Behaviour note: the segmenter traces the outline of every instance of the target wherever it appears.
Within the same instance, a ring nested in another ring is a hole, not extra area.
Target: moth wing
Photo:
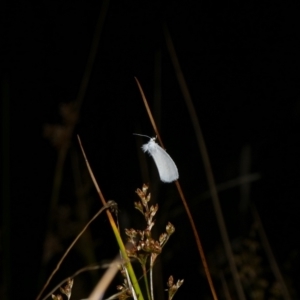
[[[161,181],[166,182],[171,182],[178,179],[179,177],[178,170],[174,162],[167,152],[163,149],[156,143],[152,140],[150,140],[147,144],[143,145],[142,149],[143,149],[145,153],[147,151],[153,158],[158,170]]]
[[[157,150],[152,155],[158,169],[161,181],[166,182],[171,182],[178,179],[179,176],[177,167],[172,159],[165,150],[163,150],[158,144],[157,146]]]

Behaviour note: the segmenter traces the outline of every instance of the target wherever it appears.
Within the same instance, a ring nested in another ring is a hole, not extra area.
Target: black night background
[[[144,229],[144,218],[133,206],[138,199],[135,190],[148,182],[152,198],[159,206],[153,235],[156,239],[170,221],[177,229],[164,248],[156,267],[157,299],[167,299],[166,283],[169,276],[186,280],[173,299],[212,299],[191,227],[174,183],[167,184],[160,182],[153,160],[139,148],[149,140],[132,135],[138,133],[155,136],[134,77],[140,81],[159,128],[166,149],[179,169],[179,180],[196,223],[219,299],[238,299],[222,241],[195,132],[166,43],[165,25],[170,35],[201,126],[219,193],[221,207],[246,299],[299,299],[299,220],[300,146],[299,29],[299,3],[276,1],[241,2],[233,1],[224,3],[197,1],[7,1],[1,5],[1,38],[2,184],[0,238],[0,299],[35,299],[63,253],[81,229],[102,206],[88,173],[76,138],[79,134],[98,183],[105,197],[118,203],[122,237],[126,228]],[[90,264],[108,262],[118,254],[118,247],[105,214],[102,214],[90,227],[86,234],[71,251],[51,283],[49,289],[81,268]],[[105,270],[84,273],[75,278],[72,299],[86,299]],[[282,296],[280,283],[272,267],[275,260],[289,294]],[[106,297],[115,293],[115,287],[124,280],[118,275],[112,283]],[[265,231],[273,256],[267,251],[260,233],[261,227]],[[74,117],[73,104],[80,102],[78,118]],[[68,146],[68,132],[70,124],[74,124]],[[261,226],[255,217],[254,210],[260,216]],[[61,182],[57,176],[57,167],[61,172]],[[67,150],[65,157],[61,158],[64,146]],[[61,183],[57,189],[53,188],[57,181]],[[94,60],[88,60],[93,50]]]

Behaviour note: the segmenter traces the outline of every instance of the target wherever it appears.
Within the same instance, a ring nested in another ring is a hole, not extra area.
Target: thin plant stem
[[[224,294],[226,300],[232,300],[229,290],[228,283],[227,285],[226,279],[222,270],[220,273],[220,279],[222,286]]]
[[[58,284],[45,296],[40,300],[45,300],[47,299],[60,287],[71,278],[75,278],[78,275],[84,272],[93,270],[97,270],[101,268],[99,265],[96,265],[92,266],[88,266],[80,269],[70,276],[68,277],[63,280]],[[104,266],[107,267],[107,266],[108,265]]]
[[[104,275],[101,278],[90,295],[88,299],[91,300],[101,300],[103,297],[106,290],[114,277],[119,270],[120,258],[121,257],[117,256],[106,271]]]
[[[175,183],[182,201],[189,219],[192,229],[196,242],[197,246],[202,262],[207,279],[213,296],[214,300],[218,300],[216,293],[209,270],[207,262],[202,245],[200,239],[196,226],[189,208],[178,180],[176,180]],[[164,148],[164,146],[161,139],[156,125],[149,106],[141,86],[137,78],[135,78],[143,100],[145,106],[150,120],[154,130],[162,147]]]
[[[150,267],[149,274],[150,282],[150,286],[151,300],[154,300],[154,295],[153,280],[153,265],[154,263],[152,255],[150,257]]]
[[[242,285],[240,281],[232,250],[223,215],[221,208],[219,199],[214,178],[208,153],[206,145],[200,125],[192,99],[182,71],[179,62],[171,37],[166,25],[165,24],[164,30],[166,42],[169,52],[182,93],[188,109],[195,132],[203,162],[207,178],[216,215],[227,258],[228,260],[237,293],[240,300],[246,300]]]
[[[112,215],[110,211],[106,209],[106,213],[117,241],[123,258],[125,262],[124,265],[128,272],[130,278],[132,282],[133,287],[136,293],[139,300],[144,300],[141,290],[139,286],[138,281],[134,272],[133,268],[129,259],[123,242],[119,232],[118,228]],[[101,201],[104,206],[106,205],[106,201],[94,176],[93,172],[91,168],[84,150],[79,136],[77,136],[82,153],[92,180]]]
[[[147,273],[146,264],[143,263],[142,266],[144,280],[147,294],[148,298],[148,300],[154,300],[152,299],[151,298],[149,288]]]
[[[258,212],[254,203],[251,206],[253,218],[256,225],[257,225],[257,229],[261,239],[261,242],[264,248],[272,270],[277,280],[280,284],[283,299],[290,300],[291,298],[287,287],[276,260],[269,242]],[[251,163],[251,155],[250,146],[244,148],[241,159],[241,176],[245,176],[249,175]],[[250,186],[250,182],[245,182],[241,187],[241,202],[244,202],[239,206],[245,210],[249,206],[250,200],[249,196]]]
[[[257,210],[254,204],[252,204],[252,213],[255,221],[257,225],[259,234],[262,242],[262,244],[266,253],[272,270],[277,280],[280,284],[280,286],[282,294],[283,299],[288,300],[292,300],[285,282],[278,265],[267,237],[266,233]]]
[[[52,272],[45,284],[44,286],[38,295],[36,299],[37,300],[39,299],[46,288],[55,274],[59,269],[63,261],[70,251],[75,244],[89,226],[104,210],[108,208],[113,204],[110,203],[108,203],[103,207],[95,214],[81,231],[76,237],[68,248],[65,252],[62,257],[59,261],[56,267]]]
[[[128,272],[128,271],[123,265],[121,266],[123,270],[124,270],[126,274],[126,277],[128,284],[130,292],[131,290],[132,296],[134,299],[135,300],[137,300],[137,297],[131,282]],[[121,251],[120,254],[121,256]]]
[[[10,162],[12,158],[10,150],[10,128],[11,122],[9,112],[11,111],[10,90],[8,76],[2,79],[1,85],[2,103],[2,112],[1,114],[2,118],[1,122],[2,128],[2,165],[1,169],[2,177],[1,184],[2,182],[2,204],[0,204],[0,216],[2,225],[1,228],[1,241],[3,242],[1,245],[1,252],[3,259],[1,260],[2,264],[0,274],[2,281],[2,287],[5,287],[2,292],[3,298],[8,300],[8,292],[13,288],[14,284],[12,281],[12,259],[13,261],[12,252],[12,235],[11,228],[13,220],[12,219],[12,206],[10,192],[11,194],[11,176],[12,174]]]

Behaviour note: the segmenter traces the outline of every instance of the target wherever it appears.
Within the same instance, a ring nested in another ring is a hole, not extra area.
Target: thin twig
[[[227,231],[226,226],[221,208],[219,199],[213,174],[207,149],[206,145],[200,125],[189,90],[182,72],[171,37],[166,25],[165,24],[164,30],[166,41],[169,52],[175,71],[181,90],[189,112],[191,117],[202,158],[209,186],[211,193],[212,200],[214,207],[225,250],[225,251],[233,277],[235,286],[240,300],[245,300],[246,298],[240,281],[231,246]]]
[[[102,193],[94,175],[89,163],[83,147],[79,135],[77,135],[78,141],[85,161],[90,175],[96,189],[101,201],[104,206],[106,205],[106,201]]]
[[[159,132],[153,117],[149,106],[147,100],[145,96],[142,88],[137,78],[135,77],[134,77],[138,86],[140,92],[145,106],[150,120],[153,128],[157,137],[159,141],[161,146],[164,148]]]
[[[239,187],[243,184],[257,181],[261,179],[263,177],[258,173],[252,173],[248,174],[242,175],[234,179],[229,180],[225,182],[221,183],[216,186],[218,193],[230,189],[237,187]],[[210,198],[211,196],[211,192],[212,191],[208,190],[204,192],[198,197],[202,200],[205,200]]]
[[[238,177],[238,178],[226,181],[226,182],[218,184],[216,187],[218,192],[220,192],[237,187],[244,183],[259,180],[262,176],[258,173],[255,173],[247,175]],[[200,205],[200,203],[205,201],[211,198],[211,192],[212,191],[208,190],[196,196],[190,201],[190,206],[192,207],[192,211],[196,205]],[[179,207],[177,208],[172,210],[172,216],[176,216],[182,213],[182,209],[183,208]]]
[[[258,212],[254,203],[251,206],[252,214],[260,236],[262,244],[264,248],[272,270],[277,280],[280,284],[282,295],[285,300],[291,300],[290,294],[283,277],[271,247],[265,231],[260,217]],[[247,146],[242,153],[241,162],[241,175],[245,176],[249,175],[251,163],[251,153],[250,148],[251,147]],[[250,182],[245,182],[241,187],[241,202],[244,203],[240,205],[242,209],[248,208],[250,201],[249,196],[250,186]]]
[[[119,269],[120,261],[121,263],[120,259],[119,254],[110,265],[106,272],[105,273],[101,278],[90,295],[88,299],[91,300],[101,300],[103,297],[106,290]]]
[[[184,206],[190,222],[195,238],[197,246],[203,265],[206,276],[214,299],[216,300],[218,299],[213,284],[204,252],[200,239],[199,235],[197,231],[196,226],[189,208],[178,180],[176,180],[175,183]],[[165,148],[161,139],[157,128],[148,103],[141,86],[137,78],[135,78],[136,81],[139,89],[149,117],[150,121],[162,147]]]
[[[291,297],[285,282],[278,265],[269,242],[258,212],[254,204],[252,204],[252,213],[255,221],[258,226],[258,230],[262,243],[263,246],[266,253],[272,270],[277,280],[280,284],[281,291],[282,293],[282,297],[286,300],[291,300]]]
[[[78,240],[88,227],[104,210],[108,208],[112,205],[112,202],[108,202],[105,206],[100,209],[90,220],[77,236],[65,252],[64,254],[58,263],[56,267],[52,272],[41,291],[37,297],[36,300],[38,300],[50,282],[53,277],[60,267],[63,261],[72,248]]]
[[[146,264],[142,264],[141,266],[142,268],[144,281],[147,295],[148,296],[148,300],[153,300],[155,299],[151,298],[150,293],[148,281],[147,272]]]
[[[150,287],[151,299],[154,300],[154,294],[153,279],[153,266],[152,257],[150,257],[151,262],[150,263],[149,277],[150,279]]]
[[[74,278],[80,274],[84,272],[93,270],[97,270],[101,268],[106,268],[108,267],[106,263],[105,266],[101,266],[97,265],[93,266],[89,266],[82,268],[79,270],[75,272],[75,273],[68,277],[63,280],[58,284],[44,297],[40,300],[45,300],[49,297],[60,287],[71,278]]]
[[[121,254],[125,261],[124,265],[128,272],[138,299],[140,300],[144,300],[143,295],[139,286],[138,281],[135,274],[132,266],[127,254],[126,249],[123,242],[119,232],[119,230],[113,217],[110,211],[106,209],[106,213],[113,231],[120,249]],[[77,135],[78,141],[84,158],[89,172],[92,180],[100,198],[101,202],[105,205],[106,205],[106,201],[102,193],[94,175],[89,163],[83,147],[81,141],[80,137]]]
[[[230,294],[228,285],[226,281],[226,279],[224,275],[223,271],[220,271],[220,279],[222,286],[224,294],[226,300],[232,300],[232,298]]]

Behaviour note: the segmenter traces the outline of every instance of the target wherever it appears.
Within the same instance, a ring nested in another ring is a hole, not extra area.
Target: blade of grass
[[[191,118],[192,124],[193,124],[199,148],[202,158],[206,174],[217,219],[226,254],[233,277],[236,290],[238,294],[239,299],[246,300],[246,299],[235,263],[233,254],[227,231],[225,222],[221,208],[216,186],[205,141],[202,132],[198,118],[192,100],[191,96],[181,69],[171,37],[166,25],[164,27],[164,32],[167,46],[175,71],[177,78],[179,84]]]
[[[77,236],[65,252],[61,259],[59,261],[56,267],[52,272],[41,291],[37,297],[36,300],[38,300],[41,296],[44,291],[50,282],[53,277],[60,267],[63,261],[70,251],[75,244],[89,226],[105,209],[109,208],[109,207],[113,204],[109,202],[103,206],[90,220]]]
[[[115,236],[121,252],[122,256],[122,257],[125,261],[125,263],[124,264],[127,270],[132,282],[132,284],[139,300],[144,300],[141,290],[139,286],[138,281],[135,274],[130,261],[127,255],[127,253],[121,237],[119,231],[115,222],[109,210],[105,210],[107,215]],[[95,178],[89,163],[88,161],[84,150],[79,136],[77,136],[78,138],[79,144],[89,172],[97,192],[103,205],[106,206],[107,204],[105,199]]]
[[[11,212],[10,181],[11,176],[10,169],[10,150],[9,146],[10,138],[9,134],[10,130],[10,114],[8,113],[10,110],[10,94],[9,96],[10,88],[8,78],[4,78],[1,83],[2,105],[2,131],[2,169],[1,167],[2,179],[1,181],[2,185],[2,204],[0,204],[1,218],[2,216],[1,236],[2,244],[1,251],[3,255],[1,261],[2,265],[0,275],[2,278],[2,286],[5,287],[3,293],[3,300],[6,299],[8,300],[8,292],[13,288],[13,282],[11,281],[12,273],[12,240],[11,228],[12,222],[11,218],[12,210]]]
[[[197,246],[202,262],[207,279],[214,299],[216,300],[218,299],[216,293],[211,277],[206,259],[204,252],[196,226],[189,208],[179,182],[180,181],[176,180],[175,183],[182,201],[189,219],[195,238]],[[155,122],[146,98],[143,91],[141,86],[137,78],[135,78],[143,100],[145,106],[150,120],[154,130],[162,147],[165,148],[161,139]]]
[[[83,272],[94,270],[97,270],[101,268],[99,265],[94,265],[96,266],[89,266],[82,268],[74,273],[74,274],[68,277],[63,280],[58,284],[45,296],[40,300],[47,300],[54,292],[71,278],[75,278],[78,275]],[[105,268],[107,267],[106,265]]]
[[[116,274],[118,272],[121,261],[119,256],[117,256],[111,264],[105,273],[101,278],[90,295],[88,299],[91,300],[101,300],[103,297],[105,292],[112,280]]]
[[[283,299],[287,300],[291,300],[292,299],[290,295],[287,287],[276,260],[271,247],[265,231],[259,215],[257,210],[254,204],[252,204],[252,212],[254,219],[258,226],[258,230],[261,240],[263,246],[270,264],[272,270],[277,280],[280,284]]]
[[[277,280],[280,284],[283,299],[287,300],[291,300],[291,295],[290,297],[289,291],[286,285],[275,257],[274,255],[268,239],[262,223],[261,219],[254,203],[251,205],[252,213],[253,217],[258,229],[262,244],[264,248],[272,270]],[[242,152],[241,159],[241,176],[246,176],[250,175],[251,159],[251,150],[249,146],[245,146]],[[250,206],[250,186],[251,182],[244,182],[241,186],[241,205],[240,205],[242,213]]]

